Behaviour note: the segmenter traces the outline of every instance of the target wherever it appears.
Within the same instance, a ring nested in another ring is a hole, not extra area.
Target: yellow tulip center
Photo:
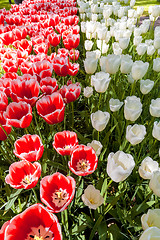
[[[77,165],[76,166],[78,171],[80,171],[84,172],[88,171],[89,167],[90,169],[90,165],[89,161],[88,161],[85,159],[80,159],[77,163]]]

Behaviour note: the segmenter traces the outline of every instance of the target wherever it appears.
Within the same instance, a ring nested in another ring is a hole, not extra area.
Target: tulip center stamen
[[[67,146],[66,144],[65,149],[69,149],[73,146],[68,145]]]
[[[24,240],[49,240],[53,239],[54,235],[53,232],[50,231],[49,228],[44,228],[41,224],[38,228],[34,227],[30,229],[33,230],[29,233],[27,239]]]
[[[30,183],[31,185],[32,179],[31,175],[27,175],[23,178],[25,179],[22,179],[21,184],[23,184],[25,186],[29,185]]]
[[[67,191],[60,188],[60,189],[55,191],[52,196],[52,200],[54,204],[58,207],[62,207],[67,201],[68,199],[68,195]]]
[[[88,171],[88,170],[90,167],[89,161],[88,161],[85,159],[81,159],[77,162],[77,166],[76,166],[78,171],[80,171],[84,172]]]
[[[91,204],[94,204],[94,200],[92,199],[89,200]]]

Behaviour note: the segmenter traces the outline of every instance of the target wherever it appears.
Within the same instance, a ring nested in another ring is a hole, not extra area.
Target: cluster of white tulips
[[[119,136],[122,140],[121,144],[117,139],[117,151],[109,153],[107,159],[107,166],[106,170],[108,175],[113,181],[118,183],[125,180],[132,172],[135,167],[141,178],[149,180],[149,187],[156,196],[160,197],[160,171],[158,162],[153,160],[154,156],[159,156],[159,147],[157,147],[157,140],[160,141],[160,122],[158,118],[160,117],[160,101],[158,88],[160,79],[160,25],[154,28],[154,24],[160,14],[160,6],[158,5],[149,8],[149,18],[143,20],[140,24],[140,18],[144,11],[144,7],[138,7],[134,10],[135,1],[121,0],[106,0],[100,1],[96,0],[84,1],[78,1],[81,23],[81,28],[85,51],[84,68],[86,75],[86,85],[84,89],[84,94],[90,106],[95,98],[97,98],[97,105],[90,111],[92,127],[97,131],[97,139],[102,149],[102,146],[100,142],[114,125],[118,133],[126,137]],[[152,239],[148,236],[160,236],[160,228],[157,224],[156,219],[160,209],[147,213],[147,217],[142,217],[142,224],[145,231],[139,239]],[[151,142],[150,146],[147,146],[148,151],[141,157],[143,145],[143,140],[146,143]],[[132,151],[135,145],[142,145],[137,156]],[[124,131],[117,128],[121,128],[120,121],[125,123]],[[149,227],[144,227],[147,223]]]

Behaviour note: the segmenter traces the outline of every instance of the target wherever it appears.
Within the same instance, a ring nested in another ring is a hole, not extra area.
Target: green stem
[[[40,137],[43,143],[43,139],[40,131],[39,125],[37,120],[36,111],[34,109],[33,114],[34,112],[34,117],[38,131]]]
[[[73,102],[71,102],[72,112],[72,130],[74,127],[74,106]]]
[[[1,123],[0,126],[4,132],[12,147],[14,147],[14,145],[11,139],[2,125]]]

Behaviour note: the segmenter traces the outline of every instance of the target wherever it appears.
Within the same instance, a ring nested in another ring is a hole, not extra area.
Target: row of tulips
[[[48,151],[41,141],[45,142],[43,135],[42,139],[36,134],[30,135],[29,131],[34,131],[34,120],[39,133],[41,136],[41,131],[37,114],[45,120],[46,124],[52,125],[63,122],[65,115],[65,109],[66,105],[74,101],[80,96],[81,90],[80,84],[75,82],[74,76],[78,73],[79,64],[75,62],[79,59],[79,51],[75,49],[79,46],[80,39],[76,3],[73,1],[26,1],[18,6],[13,4],[10,11],[1,10],[0,19],[1,23],[0,32],[0,55],[1,65],[5,73],[0,80],[0,140],[3,140],[1,147],[1,151],[6,154],[6,146],[13,148],[13,140],[15,148],[11,150],[20,161],[7,152],[9,154],[8,162],[12,163],[9,168],[9,173],[5,178],[5,182],[15,189],[32,189],[37,185],[40,178],[40,200],[45,206],[38,203],[34,204],[24,211],[5,223],[0,230],[0,238],[5,240],[10,238],[13,239],[62,239],[61,227],[56,216],[52,213],[58,213],[64,211],[74,198],[75,192],[76,182],[73,177],[66,176],[58,172],[54,173],[50,171],[48,176],[41,177],[42,173],[46,175],[40,163],[44,150]],[[84,176],[90,174],[96,169],[98,160],[95,152],[91,147],[83,145],[78,145],[78,141],[76,133],[68,131],[55,133],[53,146],[60,155],[70,155],[72,160],[68,163],[70,171],[79,176]],[[15,139],[19,136],[18,129],[23,129],[28,133],[17,140]],[[65,80],[66,75],[71,76],[72,80]],[[3,25],[5,21],[8,25]],[[8,141],[5,146],[3,144]]]
[[[155,202],[159,208],[159,199],[160,195],[158,190],[160,186],[159,179],[160,174],[159,167],[159,145],[157,139],[159,142],[159,102],[160,100],[157,88],[159,80],[160,64],[160,60],[159,56],[160,52],[159,38],[160,30],[159,26],[154,29],[154,23],[160,15],[160,6],[154,6],[149,9],[149,19],[145,19],[139,26],[139,19],[143,12],[145,7],[138,7],[137,10],[132,9],[136,1],[130,1],[130,6],[121,6],[120,2],[116,1],[104,1],[100,2],[96,1],[91,2],[83,1],[78,1],[81,20],[81,29],[85,50],[84,70],[88,75],[86,87],[84,89],[84,96],[88,99],[88,103],[91,108],[89,112],[92,127],[97,131],[97,140],[105,141],[107,136],[113,131],[114,135],[110,139],[111,145],[107,144],[108,149],[104,148],[107,152],[107,175],[115,182],[120,183],[128,178],[133,170],[135,175],[126,181],[130,185],[132,181],[136,181],[137,185],[141,183],[138,176],[138,172],[142,179],[150,179],[146,184],[146,188],[141,188],[145,196],[147,190],[147,183],[151,192],[147,195],[147,200],[151,197],[153,199],[152,192],[157,196]],[[150,210],[146,214],[141,217],[142,227],[144,231],[139,240],[148,239],[153,239],[160,236],[159,226],[155,222],[157,218],[159,209]],[[121,210],[117,207],[116,209],[119,214],[110,214],[114,217],[119,217],[124,225],[126,221],[121,219],[120,212],[125,217],[125,211]],[[132,209],[139,209],[137,192],[131,198],[138,201]],[[93,101],[97,103],[97,108],[91,104]],[[128,208],[129,213],[128,217],[134,215]],[[146,225],[146,222],[150,223],[150,221],[154,221],[154,225],[150,224]],[[146,202],[144,195],[143,202],[141,206]],[[115,189],[120,192],[119,186]],[[129,237],[132,239],[138,239],[131,236]],[[137,187],[132,185],[140,193]],[[120,237],[116,239],[128,239]],[[131,227],[133,224],[128,221]]]

